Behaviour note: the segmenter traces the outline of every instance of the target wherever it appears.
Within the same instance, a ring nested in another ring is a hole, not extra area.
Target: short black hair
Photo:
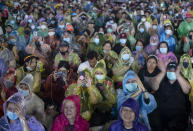
[[[112,42],[108,40],[104,42],[103,47],[108,43],[111,45],[112,48]]]
[[[90,60],[94,59],[95,57],[97,59],[98,56],[96,52],[94,51],[89,51],[87,54],[87,59]]]
[[[68,71],[70,68],[70,66],[68,62],[64,61],[59,61],[58,68],[59,69],[63,67],[67,69]]]

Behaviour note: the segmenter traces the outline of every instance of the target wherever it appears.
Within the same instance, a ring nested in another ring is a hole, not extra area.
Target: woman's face
[[[37,65],[37,61],[34,57],[31,61],[27,62],[27,66],[29,66],[32,70],[36,70],[35,69]]]
[[[7,107],[7,111],[14,112],[16,112],[16,104],[12,103],[8,103]]]
[[[71,100],[66,100],[64,103],[64,114],[68,120],[70,120],[74,119],[75,121],[76,114],[77,110],[76,112],[76,107],[74,103],[75,102],[69,101]]]
[[[143,47],[143,43],[140,41],[138,41],[136,45],[136,46],[140,46]]]
[[[135,119],[135,114],[131,108],[127,107],[122,107],[121,112],[121,117],[124,123],[127,122],[125,123],[130,123],[134,121]]]
[[[157,63],[155,59],[153,58],[152,58],[148,60],[147,63],[147,68],[153,70],[154,71],[157,65]]]
[[[109,51],[111,50],[111,44],[110,43],[106,43],[103,47],[104,50]]]
[[[26,90],[30,90],[29,89],[27,85],[22,83],[23,84],[20,84],[19,88],[26,91]]]
[[[167,48],[167,47],[166,43],[161,43],[160,48]]]

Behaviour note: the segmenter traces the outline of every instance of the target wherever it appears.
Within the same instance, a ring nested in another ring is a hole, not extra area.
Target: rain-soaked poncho
[[[124,47],[121,51],[119,55],[119,57],[117,61],[114,65],[112,69],[113,73],[114,77],[113,75],[113,80],[116,82],[122,82],[123,79],[125,74],[126,73],[128,69],[127,68],[128,66],[132,66],[131,67],[129,67],[133,69],[138,67],[135,60],[133,63],[134,58],[133,60],[133,58],[130,50],[128,47]],[[121,58],[122,54],[125,54],[125,52],[129,54],[130,56],[129,60],[125,63],[122,58],[122,56]]]
[[[69,124],[69,122],[64,113],[64,105],[65,101],[69,100],[73,102],[75,104],[76,108],[76,114],[77,112],[75,120],[73,127],[74,125],[74,131],[89,131],[89,123],[85,120],[84,120],[80,114],[80,106],[81,104],[80,97],[76,95],[71,95],[73,96],[69,96],[64,99],[62,103],[61,110],[62,114],[57,117],[52,127],[52,131],[65,131],[66,126],[70,125]]]
[[[156,35],[152,35],[150,39],[150,44],[147,45],[144,50],[147,55],[154,54],[156,54],[157,46],[158,48],[159,39],[158,35],[154,34]],[[153,40],[154,39],[156,39],[156,45],[154,45]],[[153,44],[152,45],[152,43],[153,43]]]
[[[192,107],[192,111],[193,109],[193,70],[190,56],[186,54],[182,55],[184,56],[181,56],[180,60],[181,70],[182,75],[187,79],[188,79],[189,83],[190,82],[192,89],[190,95],[189,95]],[[183,63],[185,59],[188,59],[189,64],[187,68],[184,68]]]
[[[34,79],[33,82],[34,83],[33,86],[32,91],[35,93],[39,93],[40,92],[41,80],[41,75],[40,71],[39,71],[35,69],[35,71],[30,72],[30,74],[32,74]],[[17,76],[16,86],[28,73],[29,75],[29,72],[24,71],[24,66],[21,67],[16,70],[16,78]]]
[[[33,84],[33,76],[30,74],[29,74],[25,76],[23,80],[21,80],[19,84],[18,84],[16,88],[18,89],[21,87],[18,87],[22,84],[26,84],[29,89],[29,94],[30,92],[29,96],[25,97],[24,102],[24,103],[26,107],[26,113],[27,115],[31,115],[35,117],[36,119],[42,123],[44,123],[45,119],[44,104],[44,103],[37,95],[32,92]]]
[[[149,93],[148,92],[149,102],[148,104],[145,102],[144,93],[140,93],[139,95],[135,97],[135,100],[139,103],[140,117],[140,121],[142,121],[149,129],[151,128],[149,122],[147,115],[153,111],[155,108],[156,110],[157,105],[156,101],[154,97],[154,96]],[[124,78],[122,86],[123,86],[123,89],[119,89],[118,91],[117,102],[117,108],[119,108],[123,102],[127,100],[129,98],[135,93],[137,92],[129,92],[126,87],[126,84],[129,79],[136,77],[136,74],[131,70],[129,70],[126,74]]]
[[[113,82],[111,78],[107,77],[106,65],[103,59],[99,61],[96,65],[93,71],[93,75],[95,75],[97,71],[102,72],[104,76],[104,79],[102,80],[97,80],[95,76],[94,77],[94,81],[95,85],[98,83],[103,84],[105,88],[102,91],[100,90],[101,95],[103,96],[103,100],[99,103],[94,106],[98,108],[98,109],[102,111],[102,112],[107,110],[107,111],[111,110],[112,106],[116,103],[116,95]]]
[[[187,35],[191,29],[192,31],[193,29],[193,19],[191,23],[188,23],[186,19],[185,21],[182,22],[179,26],[177,30],[180,38],[184,37],[182,36],[187,36]]]
[[[123,131],[124,127],[123,126],[123,121],[121,117],[121,111],[123,107],[128,107],[132,109],[132,110],[135,114],[135,120],[133,122],[133,127],[131,131],[148,131],[147,127],[146,127],[139,123],[139,108],[140,108],[138,103],[134,99],[130,98],[128,99],[120,106],[119,111],[119,119],[113,123],[109,129],[109,131]]]
[[[45,131],[45,130],[41,123],[36,120],[33,116],[27,116],[25,112],[25,105],[23,100],[24,98],[18,94],[16,94],[12,96],[3,104],[4,110],[4,115],[0,120],[0,131],[20,131],[22,130],[21,123],[19,119],[15,120],[14,124],[11,125],[8,120],[6,113],[7,113],[7,104],[8,102],[13,103],[14,103],[19,106],[22,110],[24,114],[24,116],[31,131]]]
[[[66,97],[75,94],[73,95],[77,95],[80,96],[81,100],[81,107],[80,112],[82,117],[88,121],[89,121],[93,112],[93,104],[96,104],[102,101],[102,97],[99,91],[95,86],[94,83],[91,83],[91,87],[86,87],[86,88],[82,86],[78,87],[77,84],[71,84],[67,90],[66,89],[65,95]],[[90,71],[87,69],[86,68],[83,72],[89,76],[89,78],[93,79],[92,78]]]

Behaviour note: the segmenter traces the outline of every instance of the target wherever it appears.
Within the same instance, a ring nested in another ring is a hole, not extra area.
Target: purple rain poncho
[[[23,99],[24,99],[22,96],[17,93],[15,94],[8,99],[3,105],[4,111],[4,116],[0,118],[0,131],[22,131],[22,126],[20,122],[19,117],[15,122],[15,123],[11,125],[9,122],[6,114],[7,110],[6,107],[7,109],[7,102],[15,103],[16,104],[21,107],[21,108],[24,113],[25,118],[27,122],[28,126],[29,127],[31,131],[45,131],[45,130],[41,123],[39,122],[33,117],[25,115],[25,110],[24,103]]]

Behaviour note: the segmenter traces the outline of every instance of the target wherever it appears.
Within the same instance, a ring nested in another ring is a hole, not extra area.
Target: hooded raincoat
[[[109,77],[107,77],[106,65],[103,59],[99,61],[96,65],[93,71],[93,74],[95,75],[97,71],[102,72],[104,76],[105,77],[101,80],[96,79],[96,76],[94,76],[94,80],[96,86],[98,84],[102,84],[104,85],[104,89],[100,90],[99,88],[99,90],[103,99],[100,103],[96,104],[95,107],[99,109],[101,111],[107,111],[111,110],[112,106],[116,103],[116,95],[113,82]]]
[[[32,116],[27,116],[25,112],[25,105],[23,99],[24,99],[21,95],[17,94],[16,94],[12,96],[3,104],[4,110],[4,115],[0,120],[0,130],[3,131],[21,131],[22,129],[20,120],[18,119],[13,123],[15,124],[10,124],[7,117],[6,112],[7,114],[7,103],[9,102],[14,103],[19,106],[22,110],[24,114],[24,116],[31,131],[45,131],[44,127],[41,124],[41,123],[36,120],[33,116],[31,117]]]
[[[145,102],[144,93],[140,93],[139,95],[135,97],[135,100],[139,103],[140,117],[140,121],[141,121],[150,129],[151,129],[147,115],[153,111],[155,108],[156,110],[157,105],[156,101],[154,97],[154,96],[149,93],[148,94],[149,99],[149,103],[147,103]],[[123,89],[118,90],[117,103],[117,107],[119,108],[124,101],[125,101],[129,98],[132,97],[130,96],[137,92],[138,91],[131,92],[127,90],[126,85],[127,81],[130,79],[135,77],[137,75],[131,70],[129,70],[126,74],[123,81]]]
[[[113,73],[113,80],[116,82],[122,82],[122,81],[124,77],[124,76],[129,68],[130,68],[134,69],[138,67],[137,64],[137,62],[136,61],[132,61],[134,60],[132,56],[131,58],[132,55],[130,49],[128,47],[124,47],[121,51],[119,57],[117,61],[114,65],[112,69]],[[130,56],[129,60],[125,62],[124,61],[122,58],[122,55],[126,53],[128,53]],[[129,66],[131,67],[128,67]]]
[[[67,90],[66,89],[65,95],[66,97],[75,94],[73,95],[77,95],[80,96],[81,100],[81,107],[80,112],[82,117],[88,121],[89,121],[93,112],[93,105],[99,103],[101,100],[102,102],[102,97],[99,91],[95,86],[94,83],[91,83],[91,87],[86,87],[86,88],[82,86],[78,87],[77,84],[71,84]],[[84,73],[87,74],[92,80],[92,77],[90,71],[87,70],[89,69],[86,69],[82,72],[86,72]]]
[[[186,19],[185,21],[182,22],[179,26],[177,30],[178,33],[180,38],[184,37],[185,35],[186,37],[190,30],[193,30],[193,19],[191,23],[188,23]]]
[[[150,40],[150,44],[147,45],[144,50],[147,55],[154,54],[156,54],[157,46],[158,48],[159,39],[158,35],[154,34],[156,35],[151,36]],[[153,43],[153,39],[156,39],[156,43]]]
[[[191,92],[189,96],[190,98],[192,111],[193,109],[193,77],[192,73],[193,75],[193,70],[190,56],[186,54],[182,55],[184,56],[181,56],[180,60],[181,70],[182,75],[187,79],[188,79],[188,80],[190,83],[192,88]],[[188,67],[186,69],[183,65],[183,63],[185,59],[188,59],[188,63],[189,63]]]
[[[57,117],[52,127],[52,130],[50,131],[66,131],[66,128],[69,124],[69,122],[64,113],[64,103],[66,100],[70,100],[71,101],[75,104],[76,108],[76,112],[77,112],[74,124],[73,127],[74,125],[74,130],[72,131],[89,131],[89,124],[85,119],[84,120],[80,114],[80,106],[81,104],[80,97],[76,95],[71,95],[73,96],[69,96],[64,99],[61,107],[62,114]]]
[[[109,129],[109,131],[123,131],[124,127],[123,125],[123,121],[121,117],[121,111],[123,107],[128,107],[132,109],[132,110],[135,114],[135,120],[133,122],[133,129],[132,127],[131,131],[148,131],[147,127],[146,127],[143,125],[139,123],[139,104],[134,99],[130,98],[128,99],[123,103],[119,109],[119,119],[113,123]]]
[[[42,123],[46,122],[45,121],[44,103],[35,93],[34,94],[32,90],[33,86],[33,76],[31,74],[27,74],[29,75],[26,75],[22,81],[18,84],[16,88],[19,89],[21,84],[26,84],[29,89],[29,96],[24,97],[24,103],[26,107],[26,113],[27,115],[31,115],[35,117],[36,119]]]

